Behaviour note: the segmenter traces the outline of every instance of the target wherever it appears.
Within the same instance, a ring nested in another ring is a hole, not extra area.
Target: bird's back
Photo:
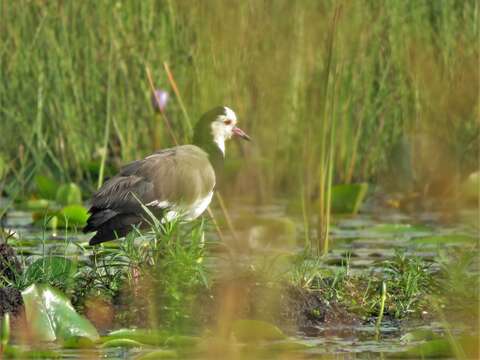
[[[142,204],[148,207],[160,217],[169,214],[187,213],[187,217],[191,219],[201,214],[210,201],[215,184],[215,173],[206,152],[194,145],[184,145],[159,151],[141,160],[135,161],[123,167],[120,173],[107,181],[97,192],[94,196],[90,211],[91,215],[83,232],[97,231],[96,235],[90,240],[90,244],[95,244],[126,235],[131,229],[133,225],[141,225],[145,216]]]

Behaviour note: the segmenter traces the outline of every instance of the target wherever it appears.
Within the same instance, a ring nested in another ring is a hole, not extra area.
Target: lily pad
[[[139,342],[143,344],[150,345],[162,345],[166,341],[169,336],[167,333],[160,331],[156,331],[144,329],[120,329],[111,332],[107,335],[101,338],[102,342],[105,342],[116,339],[128,339]]]
[[[125,348],[129,348],[144,347],[144,344],[134,340],[125,338],[122,338],[118,339],[108,340],[101,345],[101,347],[106,348],[120,347]]]
[[[238,341],[250,343],[251,342],[282,340],[286,338],[286,336],[279,328],[272,324],[263,321],[255,320],[237,320],[233,325],[233,334]]]
[[[447,244],[468,243],[475,244],[479,239],[469,236],[465,235],[444,235],[442,236],[435,236],[423,237],[412,239],[418,244]]]
[[[88,211],[84,206],[80,205],[69,205],[60,210],[58,218],[60,223],[60,227],[64,227],[65,225],[81,227],[85,225],[89,216]]]
[[[431,229],[425,226],[418,225],[404,224],[379,224],[370,228],[369,231],[380,233],[391,234],[396,234],[394,235],[403,234],[427,234],[431,232]]]
[[[357,184],[346,184],[336,185],[332,187],[332,193],[331,208],[332,212],[336,213],[351,214],[356,214],[362,204],[368,190],[368,183],[359,183]]]
[[[82,197],[80,187],[74,183],[69,183],[61,186],[56,193],[56,197],[55,198],[58,203],[65,206],[67,205],[80,204],[82,203]]]
[[[40,285],[34,284],[23,291],[22,295],[25,307],[26,318],[35,338],[40,341],[46,341],[67,340],[73,337],[83,337],[95,341],[99,338],[98,332],[89,320],[77,313],[66,296],[59,291],[47,285]]]

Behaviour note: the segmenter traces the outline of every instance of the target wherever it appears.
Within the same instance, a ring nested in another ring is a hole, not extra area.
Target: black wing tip
[[[90,246],[94,246],[109,240],[96,239],[95,235],[91,240],[90,238],[89,244]]]

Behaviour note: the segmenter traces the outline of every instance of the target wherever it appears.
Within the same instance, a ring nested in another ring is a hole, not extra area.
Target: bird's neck
[[[222,169],[224,160],[225,152],[225,146],[224,141],[215,141],[210,134],[203,136],[196,136],[200,133],[196,133],[194,137],[193,144],[199,147],[208,153],[210,161],[216,171]]]

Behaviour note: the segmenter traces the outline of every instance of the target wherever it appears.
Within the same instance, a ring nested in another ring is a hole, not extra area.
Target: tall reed
[[[256,146],[249,150],[233,146],[229,154],[232,160],[242,152],[250,160],[239,165],[234,160],[228,178],[233,194],[243,193],[258,201],[269,201],[273,195],[303,197],[309,214],[319,213],[318,194],[324,198],[328,174],[317,167],[327,169],[329,136],[321,128],[336,126],[332,157],[332,182],[381,181],[396,170],[395,146],[403,140],[411,148],[416,181],[420,183],[456,176],[460,178],[477,166],[478,142],[478,83],[468,80],[478,78],[478,3],[474,1],[415,1],[294,2],[285,0],[232,2],[217,0],[194,3],[161,1],[88,2],[35,2],[21,0],[13,2],[4,1],[0,7],[0,132],[5,135],[0,141],[0,154],[10,165],[9,179],[22,190],[29,187],[35,173],[48,172],[59,178],[90,182],[89,162],[100,163],[104,144],[106,107],[110,103],[111,130],[108,135],[108,162],[116,166],[145,154],[152,149],[150,92],[144,69],[148,66],[159,87],[169,88],[169,79],[162,64],[167,63],[182,97],[182,103],[172,103],[167,110],[173,130],[188,137],[191,127],[200,114],[214,105],[225,104],[235,109],[243,126],[254,135]],[[332,70],[336,70],[335,111],[325,118],[324,105],[332,95]],[[330,50],[327,45],[332,31],[332,17],[340,3],[342,11],[335,26],[335,39]],[[324,92],[329,51],[337,64],[329,69],[329,93]],[[185,109],[189,109],[190,122],[185,122]],[[167,135],[162,146],[172,145]]]

